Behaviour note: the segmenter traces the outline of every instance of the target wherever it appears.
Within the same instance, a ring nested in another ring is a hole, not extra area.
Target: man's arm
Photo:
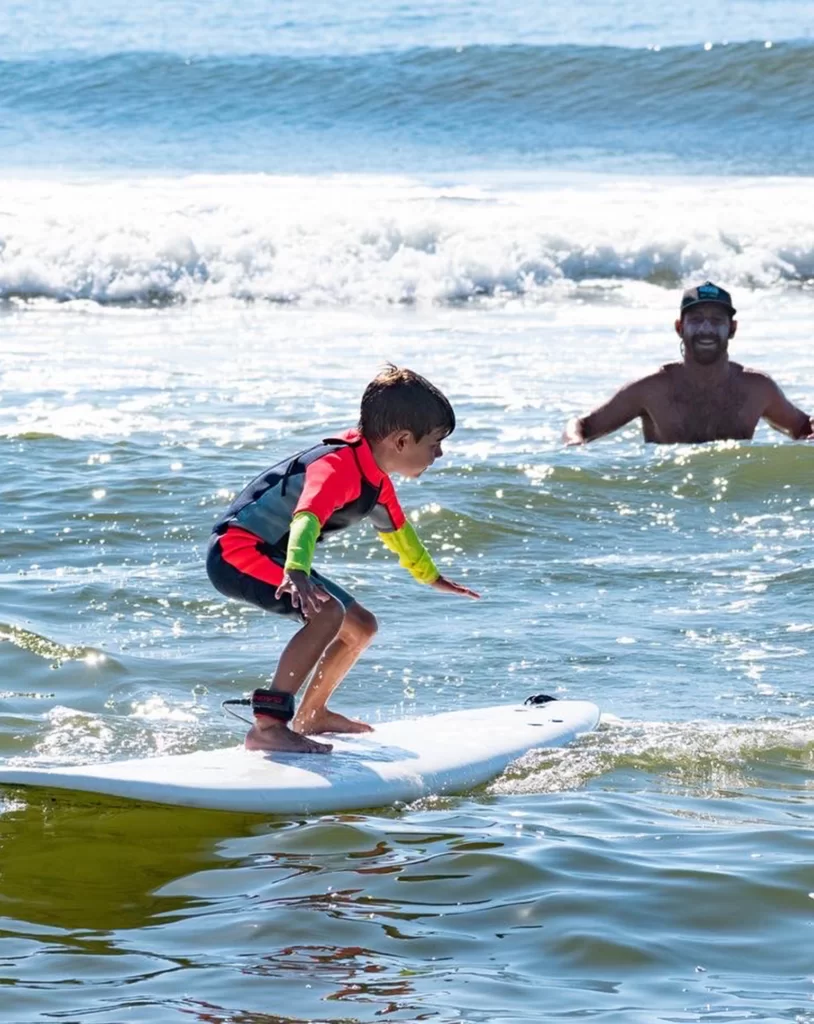
[[[779,386],[768,376],[762,375],[766,392],[766,399],[762,415],[775,429],[789,434],[792,438],[799,439],[808,437],[813,433],[810,417],[800,409],[795,406],[788,400]]]
[[[584,443],[619,429],[645,412],[645,404],[644,400],[647,388],[647,382],[652,378],[643,378],[624,386],[605,403],[596,408],[586,416],[570,420],[567,424],[564,439],[567,444],[571,445]]]

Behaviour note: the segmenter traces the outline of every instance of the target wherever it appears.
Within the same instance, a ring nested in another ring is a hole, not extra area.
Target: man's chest
[[[747,439],[752,437],[760,417],[760,408],[740,378],[720,386],[700,388],[681,382],[666,392],[661,401],[648,410],[657,437],[651,439],[669,443],[688,443],[727,439]]]

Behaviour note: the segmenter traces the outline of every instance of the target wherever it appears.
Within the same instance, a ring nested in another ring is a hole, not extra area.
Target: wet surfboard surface
[[[377,724],[373,733],[323,737],[335,745],[331,754],[285,754],[250,751],[241,746],[185,754],[52,768],[0,765],[0,785],[25,786],[101,794],[132,800],[206,809],[264,813],[315,813],[381,806],[432,794],[459,793],[495,778],[513,760],[532,749],[562,746],[597,726],[601,712],[589,701],[556,700],[540,705],[505,705],[440,713]]]

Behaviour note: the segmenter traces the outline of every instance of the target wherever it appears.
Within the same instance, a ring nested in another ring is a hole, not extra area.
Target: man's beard
[[[712,338],[706,337],[698,341],[714,341],[715,345],[699,345],[695,342],[690,343],[694,361],[702,365],[710,365],[716,362],[726,353],[728,346],[726,342],[722,342],[719,338]]]

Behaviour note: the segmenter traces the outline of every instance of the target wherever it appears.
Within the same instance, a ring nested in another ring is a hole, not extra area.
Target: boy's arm
[[[360,490],[360,479],[357,467],[350,449],[341,449],[319,459],[307,466],[300,495],[293,513],[288,538],[285,569],[310,573],[315,547],[323,526],[334,511],[358,497]]]
[[[383,486],[379,501],[371,516],[380,538],[387,548],[398,555],[400,563],[421,583],[425,583],[440,591],[475,598],[480,597],[477,593],[466,587],[449,580],[442,576],[411,524],[406,518],[398,502],[391,482],[387,480]]]
[[[387,548],[398,556],[400,564],[410,572],[418,582],[433,584],[441,575],[412,525],[407,519],[397,499],[391,480],[387,477],[383,483],[377,503],[369,516],[381,540]]]
[[[379,533],[380,538],[388,549],[398,554],[400,563],[404,567],[421,583],[425,583],[440,591],[478,599],[479,594],[467,587],[450,580],[440,574],[409,521],[405,522],[399,530]]]
[[[406,518],[400,528],[389,531],[379,530],[379,537],[386,547],[397,555],[400,563],[418,582],[432,584],[438,580],[441,575],[428,552],[423,545],[411,523]]]
[[[294,516],[290,529],[283,578],[276,590],[275,596],[279,600],[285,594],[289,595],[294,608],[298,608],[306,620],[319,613],[323,603],[330,601],[330,595],[322,588],[311,581],[310,572],[314,550],[321,528],[318,518],[309,512],[303,512]]]
[[[288,593],[295,608],[299,608],[307,620],[318,613],[322,604],[330,600],[329,594],[310,580],[310,575],[314,552],[323,524],[335,510],[359,495],[358,473],[354,473],[355,461],[349,465],[344,451],[340,450],[322,458],[306,468],[302,490],[290,522],[283,579],[276,591],[277,599]]]
[[[321,532],[321,525],[317,516],[310,512],[304,511],[295,514],[292,520],[288,540],[286,558],[284,567],[286,571],[296,570],[310,574],[316,544]]]
[[[351,448],[347,447],[339,449],[314,461],[306,467],[302,484],[302,489],[292,515],[292,519],[302,512],[310,512],[322,526],[336,510],[358,498],[361,491],[361,475]]]

